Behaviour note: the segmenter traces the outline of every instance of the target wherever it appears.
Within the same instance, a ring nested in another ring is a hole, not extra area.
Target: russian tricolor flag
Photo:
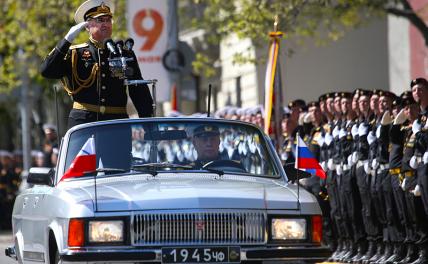
[[[65,179],[75,177],[79,177],[83,176],[84,172],[93,171],[96,169],[96,161],[95,142],[94,137],[90,137],[85,143],[71,164],[68,170],[64,174],[61,179],[60,182]]]
[[[299,135],[297,135],[296,155],[296,159],[295,168],[301,170],[303,170],[310,173],[315,175],[322,179],[326,179],[326,175],[324,171],[320,165],[317,159],[315,158]]]

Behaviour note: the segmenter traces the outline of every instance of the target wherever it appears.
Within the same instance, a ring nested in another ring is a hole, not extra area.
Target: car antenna
[[[213,85],[209,84],[208,89],[208,100],[207,113],[207,117],[210,117],[210,113],[211,103],[210,105],[211,99],[211,94],[212,86]]]

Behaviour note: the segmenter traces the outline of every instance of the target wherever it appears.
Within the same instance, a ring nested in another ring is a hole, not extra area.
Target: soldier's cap
[[[297,99],[295,100],[294,100],[288,103],[288,107],[290,108],[297,107],[301,108],[305,108],[306,104],[306,102],[302,99]]]
[[[402,105],[402,99],[400,97],[396,97],[393,101],[392,103],[392,107],[401,107]]]
[[[355,97],[359,97],[360,96],[360,92],[365,89],[360,88],[356,88],[353,93],[354,98]]]
[[[334,98],[339,97],[340,97],[342,96],[342,92],[335,92],[334,94]]]
[[[0,150],[0,157],[2,157],[13,158],[13,157],[12,153],[6,150]]]
[[[379,89],[374,89],[372,92],[372,96],[375,95],[380,96],[380,93],[384,91]]]
[[[326,94],[321,94],[323,95],[319,96],[318,101],[320,102],[326,100]]]
[[[325,99],[334,98],[335,96],[335,92],[332,92],[325,94]]]
[[[378,95],[381,97],[382,96],[388,97],[393,99],[397,96],[392,92],[383,90],[380,90]]]
[[[57,131],[56,126],[46,123],[48,124],[44,124],[43,127],[43,129],[45,133],[48,133],[52,131],[56,132]]]
[[[370,96],[374,93],[372,91],[366,90],[361,90],[359,93],[360,96]]]
[[[319,102],[317,101],[312,101],[308,103],[307,106],[308,108],[313,107],[319,107]]]
[[[108,16],[112,17],[114,12],[114,6],[111,0],[87,0],[82,4],[80,5],[75,14],[74,18],[76,23],[80,23],[85,21],[89,18],[96,18],[102,16]]]
[[[413,79],[410,84],[410,88],[411,88],[416,85],[420,84],[426,87],[428,87],[428,82],[425,78],[419,77],[420,78]]]
[[[342,98],[346,98],[351,99],[353,97],[353,93],[349,92],[342,92],[341,95]]]
[[[217,136],[220,134],[219,131],[218,127],[213,125],[199,125],[201,126],[197,126],[193,131],[193,136],[196,137],[204,137]]]
[[[416,102],[413,97],[411,91],[405,91],[400,95],[401,101],[401,106],[404,107],[414,104],[416,104]]]

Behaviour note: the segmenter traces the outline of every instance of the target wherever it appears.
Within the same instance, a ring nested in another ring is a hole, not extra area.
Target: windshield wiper
[[[153,163],[139,164],[135,164],[131,167],[134,168],[145,168],[149,167],[154,168],[170,168],[177,169],[175,168],[188,169],[192,169],[193,167],[189,165],[185,165],[170,163],[166,162],[162,162],[160,163]]]
[[[222,176],[224,175],[224,171],[215,169],[207,168],[203,168],[200,170],[204,170],[209,172],[212,173],[219,174],[217,175]]]
[[[95,170],[90,171],[86,171],[85,170],[84,175],[90,175],[96,173],[107,173],[105,172],[122,173],[126,172],[128,171],[124,169],[114,168],[98,168]]]

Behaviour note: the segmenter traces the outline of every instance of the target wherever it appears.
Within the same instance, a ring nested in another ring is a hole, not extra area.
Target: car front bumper
[[[241,248],[240,259],[242,263],[285,263],[289,262],[294,263],[312,263],[321,262],[328,258],[331,254],[330,248],[324,247],[257,247],[255,248]],[[161,249],[138,249],[106,250],[101,250],[88,250],[84,251],[74,250],[68,250],[59,255],[60,256],[64,264],[69,263],[77,264],[84,263],[142,263],[146,262],[151,263],[161,263]]]

